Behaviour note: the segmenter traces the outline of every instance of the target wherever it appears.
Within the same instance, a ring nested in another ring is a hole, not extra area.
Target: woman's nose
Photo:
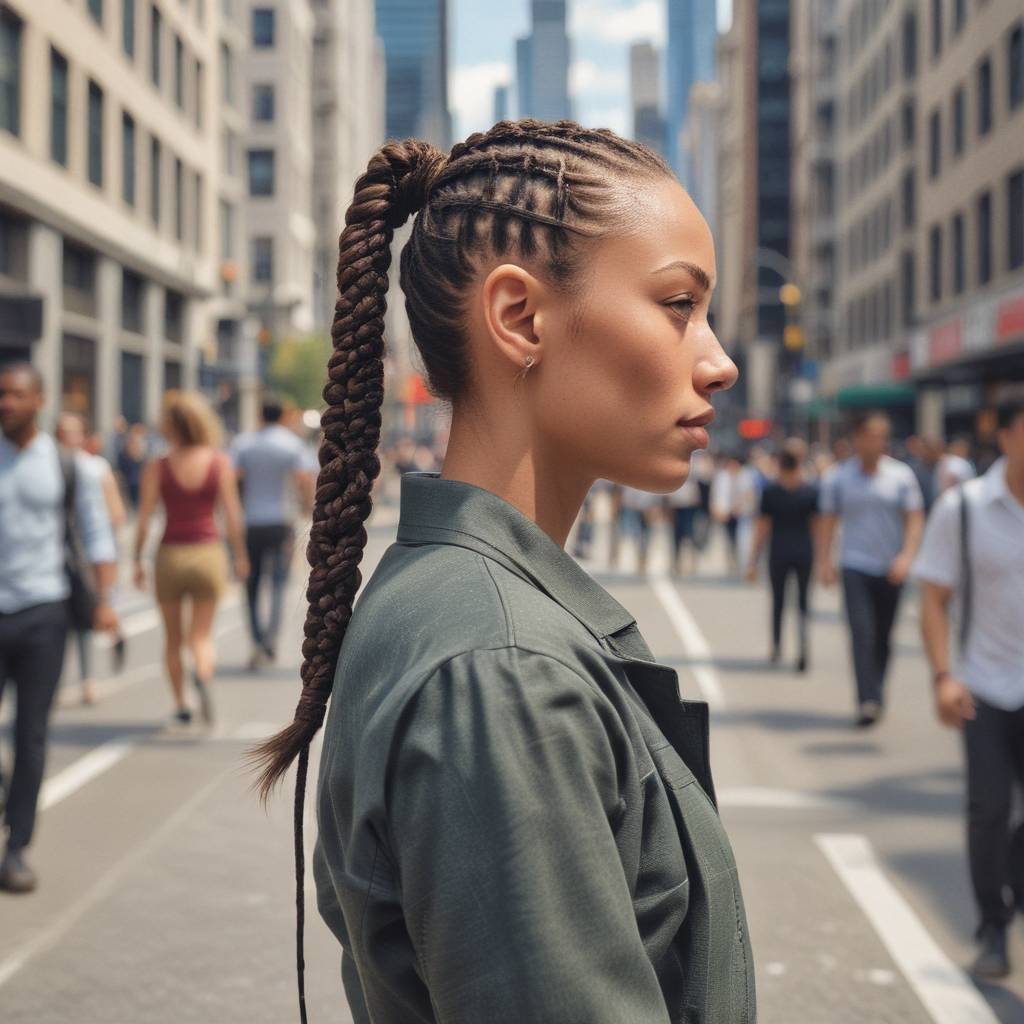
[[[733,361],[725,352],[716,338],[712,338],[712,343],[695,368],[694,383],[697,390],[706,394],[729,389],[735,384],[738,378],[738,369]]]

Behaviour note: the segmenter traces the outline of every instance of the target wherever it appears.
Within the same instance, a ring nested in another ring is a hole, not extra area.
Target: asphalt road
[[[983,1024],[1024,1022],[1024,928],[1015,923],[1011,951],[1021,971],[1006,984],[977,990],[960,968],[970,960],[973,913],[963,847],[963,786],[958,738],[935,723],[912,599],[904,605],[886,720],[869,734],[852,730],[852,687],[836,593],[817,593],[811,671],[803,677],[767,664],[768,586],[742,584],[722,576],[720,553],[712,550],[697,576],[677,581],[663,576],[665,536],[657,536],[648,578],[634,575],[628,543],[621,572],[604,566],[608,531],[601,527],[589,569],[635,614],[657,658],[678,668],[682,692],[712,702],[712,755],[718,791],[743,878],[757,967],[761,1024]],[[32,856],[42,887],[27,898],[0,894],[0,1020],[5,1024],[253,1024],[296,1020],[293,943],[294,916],[290,793],[284,792],[264,813],[252,794],[242,755],[249,744],[289,717],[295,702],[302,605],[300,566],[288,601],[289,617],[281,664],[254,674],[243,668],[249,651],[237,592],[219,614],[218,724],[213,732],[167,728],[170,703],[158,664],[160,645],[153,611],[137,600],[130,610],[130,657],[123,674],[103,680],[99,705],[81,708],[73,678],[68,680],[54,716],[44,804]],[[349,1022],[338,973],[338,950],[307,898],[307,986],[311,1022]],[[364,577],[394,536],[395,508],[382,504],[371,525]]]

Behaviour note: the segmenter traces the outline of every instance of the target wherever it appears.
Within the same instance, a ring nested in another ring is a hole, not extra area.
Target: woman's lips
[[[676,425],[690,437],[696,448],[708,448],[709,438],[706,427],[713,421],[715,414],[713,410],[709,409],[703,413],[694,417],[678,420]]]

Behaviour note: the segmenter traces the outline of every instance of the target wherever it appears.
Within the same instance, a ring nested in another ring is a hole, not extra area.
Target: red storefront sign
[[[998,311],[995,331],[997,344],[1006,344],[1024,334],[1024,295],[1019,295],[1001,304]]]
[[[909,378],[911,374],[911,357],[909,352],[901,352],[894,354],[892,360],[891,369],[891,373],[894,380],[904,380]]]
[[[963,346],[963,338],[962,321],[960,316],[940,324],[928,332],[928,358],[930,367],[943,364],[957,358],[961,353]]]

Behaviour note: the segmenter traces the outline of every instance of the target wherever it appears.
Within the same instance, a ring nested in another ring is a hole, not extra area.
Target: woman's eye
[[[667,303],[671,308],[675,309],[680,316],[684,319],[688,319],[696,306],[696,301],[693,299],[682,299]]]

